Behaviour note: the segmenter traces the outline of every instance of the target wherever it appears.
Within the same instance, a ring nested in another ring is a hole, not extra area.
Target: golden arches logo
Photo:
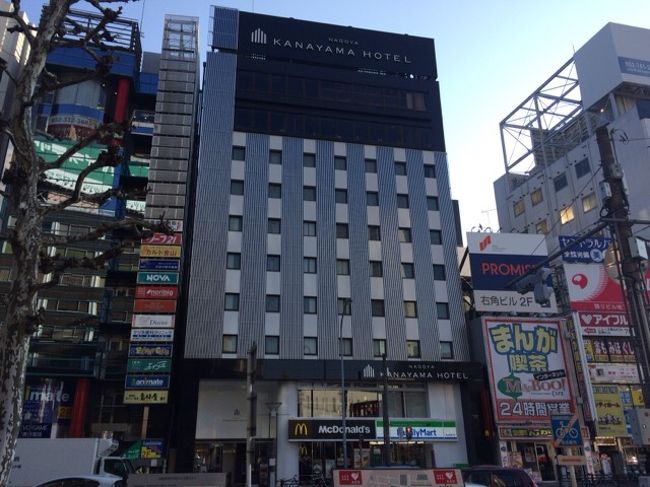
[[[308,432],[308,427],[306,423],[303,422],[299,422],[295,424],[294,429],[294,436],[302,436],[306,437],[310,434]]]

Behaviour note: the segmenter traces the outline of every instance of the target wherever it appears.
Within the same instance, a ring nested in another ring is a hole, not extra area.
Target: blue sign
[[[471,269],[472,281],[475,289],[486,290],[510,290],[507,286],[511,282],[518,277],[529,273],[531,269],[546,258],[546,256],[526,255],[486,254],[477,254],[471,254],[470,265]],[[548,284],[552,284],[550,277]]]
[[[127,375],[125,387],[127,389],[169,389],[170,375]]]
[[[139,263],[139,270],[149,270],[172,271],[179,271],[180,260],[147,259],[141,259]]]
[[[573,263],[600,263],[604,262],[605,256],[605,252],[611,243],[611,239],[604,237],[589,237],[578,244],[573,246],[562,254],[563,261]],[[559,242],[561,248],[569,247],[572,243],[576,241],[578,237],[572,236],[558,236]]]
[[[551,425],[554,442],[556,447],[563,447],[582,446],[583,442],[580,428],[580,424],[577,416],[565,415],[555,415],[551,417]]]
[[[650,61],[630,58],[624,57],[618,57],[621,72],[628,74],[650,77]]]

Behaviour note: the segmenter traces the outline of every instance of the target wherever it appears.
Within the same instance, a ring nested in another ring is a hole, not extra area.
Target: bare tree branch
[[[54,81],[42,82],[39,88],[32,97],[32,103],[46,95],[65,87],[75,85],[87,81],[104,77],[110,70],[110,65],[107,66],[99,63],[95,70],[87,70],[82,73],[84,74],[76,74],[63,81],[58,81],[55,75]]]
[[[27,42],[31,45],[33,45],[35,39],[32,31],[37,32],[36,28],[28,24],[20,15],[20,1],[12,1],[13,5],[13,12],[8,12],[0,11],[0,17],[10,18],[15,21],[17,25],[7,29],[7,32],[16,33],[22,33],[25,35]]]
[[[105,223],[99,226],[95,230],[82,234],[69,236],[55,235],[47,235],[43,237],[43,245],[56,246],[61,245],[65,245],[76,242],[85,242],[97,240],[111,232],[116,230],[133,229],[133,240],[139,240],[147,237],[155,232],[164,233],[170,235],[174,233],[169,225],[162,220],[155,222],[125,219]]]
[[[53,257],[48,255],[44,252],[40,253],[39,269],[43,274],[57,273],[61,273],[67,269],[76,268],[92,269],[94,270],[103,268],[108,261],[120,255],[124,249],[128,247],[125,243],[121,243],[113,247],[92,258],[88,257],[81,258],[67,257],[57,255]]]
[[[49,163],[44,163],[41,167],[41,171],[42,173],[48,170],[60,168],[67,160],[78,152],[94,142],[102,142],[106,143],[110,141],[110,139],[117,135],[122,135],[125,131],[127,127],[122,123],[110,123],[108,124],[102,124],[90,134],[79,141],[69,148],[54,161]]]

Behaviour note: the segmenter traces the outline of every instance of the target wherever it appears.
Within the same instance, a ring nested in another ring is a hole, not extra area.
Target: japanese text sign
[[[560,324],[557,320],[494,318],[483,318],[483,329],[495,414],[497,422],[514,422],[527,421],[547,424],[552,415],[563,414],[573,414],[574,406],[568,377],[557,377],[558,373],[544,374],[551,372],[566,370],[566,366],[560,330]]]

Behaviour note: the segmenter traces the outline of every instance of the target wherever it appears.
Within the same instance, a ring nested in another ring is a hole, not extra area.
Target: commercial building
[[[182,229],[186,175],[189,171],[198,85],[197,18],[166,16],[161,54],[141,52],[138,22],[121,18],[108,25],[113,38],[104,41],[115,58],[108,76],[63,88],[43,98],[34,108],[35,149],[45,161],[53,161],[104,122],[132,122],[132,131],[105,144],[91,144],[81,149],[57,170],[47,171],[41,187],[44,201],[53,207],[70,196],[78,175],[110,145],[118,145],[125,161],[117,167],[92,172],[85,180],[82,193],[92,196],[118,186],[141,192],[134,200],[111,198],[100,204],[82,203],[50,211],[43,227],[47,235],[80,237],[101,225],[128,217],[158,219],[164,213],[176,228]],[[121,256],[111,259],[105,269],[71,268],[64,273],[58,284],[38,292],[38,306],[44,308],[44,320],[31,339],[27,370],[27,381],[21,437],[90,437],[107,436],[122,441],[122,447],[144,438],[164,439],[168,430],[169,408],[162,403],[149,411],[148,400],[130,400],[148,381],[161,379],[160,363],[154,374],[146,372],[152,364],[136,354],[149,345],[145,339],[130,347],[131,325],[139,326],[138,311],[145,310],[148,315],[167,316],[156,300],[148,299],[161,291],[140,285],[139,268],[149,266],[151,259],[140,260],[140,237],[127,231],[115,231],[96,241],[79,241],[46,248],[48,255],[90,259],[117,245],[126,246]],[[81,48],[69,47],[54,49],[47,58],[47,70],[60,75],[71,74],[95,67],[95,60]],[[10,244],[4,240],[0,260],[0,292],[7,292],[14,273]],[[94,27],[103,19],[99,14],[72,10],[66,22]],[[13,225],[12,208],[5,208],[5,230]],[[160,265],[174,265],[178,272],[180,253],[168,264],[163,257]],[[147,444],[161,458],[160,441]],[[80,34],[71,27],[66,35],[73,40]],[[137,459],[139,451],[136,447],[128,454]]]
[[[604,216],[605,201],[609,196],[607,186],[602,184],[603,176],[595,129],[607,126],[616,159],[625,177],[630,214],[632,219],[649,220],[650,200],[645,183],[650,156],[648,149],[650,106],[650,30],[610,23],[597,33],[568,61],[503,120],[501,130],[504,152],[505,174],[494,183],[500,227],[505,232],[545,234],[550,253],[571,243],[576,235],[585,234]],[[643,405],[636,362],[643,345],[634,338],[634,327],[623,300],[618,270],[609,234],[605,231],[566,252],[553,263],[556,271],[555,286],[559,306],[564,315],[576,377],[576,397],[582,417],[589,428],[597,455],[592,456],[595,470],[603,470],[602,458],[618,473],[642,469],[646,458],[632,440],[624,409]],[[647,240],[650,236],[647,225],[635,226],[635,234]]]
[[[475,396],[482,386],[481,368],[470,361],[458,270],[456,218],[450,192],[433,39],[213,8],[210,45],[204,69],[199,146],[193,213],[186,235],[191,235],[191,268],[188,281],[182,364],[175,383],[178,388],[174,446],[177,471],[229,471],[235,484],[244,482],[247,415],[246,358],[254,344],[257,348],[256,374],[257,422],[254,481],[264,485],[276,478],[329,473],[334,465],[343,465],[341,380],[347,389],[347,464],[359,466],[381,462],[383,377],[387,376],[390,389],[388,396],[393,461],[430,467],[463,464],[477,460],[473,436],[481,433]],[[407,441],[406,426],[412,426],[413,438]]]

